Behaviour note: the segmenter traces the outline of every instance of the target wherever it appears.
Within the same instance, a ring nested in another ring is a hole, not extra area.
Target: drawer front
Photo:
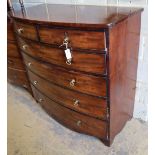
[[[35,73],[48,80],[59,85],[81,92],[92,95],[96,96],[100,96],[105,97],[106,95],[106,80],[101,77],[93,76],[76,72],[74,71],[68,71],[65,69],[52,65],[46,64],[48,63],[43,63],[23,53],[22,53],[24,60],[25,63],[28,68]]]
[[[107,127],[107,123],[103,121],[87,116],[71,110],[56,103],[48,98],[38,91],[32,86],[33,92],[36,99],[46,111],[48,113],[59,122],[65,126],[69,128],[78,132],[87,134],[98,137],[99,138],[104,138],[106,137]]]
[[[14,26],[15,30],[18,35],[29,39],[36,40],[37,40],[37,35],[36,30],[34,26],[34,25],[22,23],[23,22],[14,21]]]
[[[29,71],[28,72],[28,73],[30,81],[35,87],[46,95],[53,100],[63,105],[75,110],[89,115],[95,117],[103,119],[105,119],[106,115],[106,101],[100,98],[91,96],[67,89],[60,87],[49,82],[41,78],[33,73]]]
[[[7,60],[8,67],[11,68],[22,70],[25,70],[24,64],[21,59],[21,58],[8,57]]]
[[[25,71],[12,69],[8,68],[7,71],[7,77],[9,82],[14,84],[22,86],[26,88],[29,88],[30,87],[29,84],[26,73]]]
[[[28,42],[24,42],[23,40],[19,39],[17,40],[20,40],[20,48],[26,53],[32,56],[33,57],[37,58],[50,63],[60,66],[70,69],[77,70],[85,72],[91,72],[89,73],[99,74],[103,75],[106,71],[106,65],[105,58],[105,54],[97,54],[80,52],[76,51],[72,51],[72,60],[71,65],[69,65],[66,63],[66,59],[65,54],[63,49],[54,48],[46,46],[42,46],[36,43]]]
[[[11,57],[15,57],[20,58],[21,56],[18,50],[18,48],[16,42],[10,41],[8,41],[7,44],[7,55]]]
[[[59,45],[60,46],[63,42],[66,37],[68,40],[69,46],[70,46],[74,49],[81,49],[104,50],[105,46],[105,36],[104,32],[99,32],[87,31],[73,30],[55,29],[45,28],[41,27],[39,30],[40,38],[41,41],[46,43]]]

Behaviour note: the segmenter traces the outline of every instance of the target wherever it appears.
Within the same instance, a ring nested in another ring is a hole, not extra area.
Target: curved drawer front
[[[16,42],[12,41],[8,41],[7,44],[7,55],[11,57],[17,57],[17,58],[21,57],[20,53],[18,52],[18,48],[16,44]]]
[[[20,85],[26,88],[30,87],[29,86],[29,85],[26,73],[25,71],[12,69],[8,68],[7,71],[7,75],[9,82],[13,83],[14,84]]]
[[[31,82],[35,87],[46,95],[53,100],[70,108],[80,112],[85,113],[92,116],[105,119],[106,115],[106,101],[100,98],[91,96],[67,89],[60,87],[45,80],[41,78],[33,73],[29,71],[28,72],[29,78]]]
[[[63,42],[65,38],[67,38],[69,46],[70,46],[76,49],[80,49],[99,50],[104,50],[105,46],[105,36],[104,32],[100,32],[86,31],[74,30],[56,29],[40,27],[39,29],[39,33],[41,42],[43,42],[51,44],[55,44],[60,46]]]
[[[24,64],[20,58],[8,57],[7,60],[8,67],[10,68],[22,70],[25,70]]]
[[[57,48],[52,48],[47,46],[43,46],[36,43],[28,42],[23,41],[23,39],[18,39],[20,43],[20,48],[26,53],[34,57],[50,63],[61,66],[66,68],[71,69],[87,72],[93,73],[95,74],[99,74],[103,75],[106,71],[106,65],[105,58],[105,54],[96,54],[80,52],[76,51],[72,51],[72,57],[73,57],[71,65],[69,65],[66,63],[66,59],[65,54],[63,49]]]
[[[35,73],[48,80],[59,85],[64,86],[71,89],[88,94],[90,94],[96,96],[100,96],[105,97],[106,95],[106,80],[101,77],[93,76],[76,72],[72,71],[68,71],[62,68],[51,65],[44,63],[41,62],[23,53],[22,53],[24,60],[25,63],[28,68]],[[71,82],[74,81],[74,83]]]
[[[27,24],[17,21],[14,21],[14,25],[15,31],[18,35],[29,39],[36,40],[37,40],[37,35],[36,30],[34,26],[35,25]]]
[[[81,133],[85,133],[90,135],[95,136],[102,139],[106,137],[107,125],[107,123],[103,121],[87,116],[71,110],[56,103],[48,98],[38,91],[32,86],[33,92],[34,92],[34,96],[36,99],[47,112],[54,118],[62,124],[71,129]]]

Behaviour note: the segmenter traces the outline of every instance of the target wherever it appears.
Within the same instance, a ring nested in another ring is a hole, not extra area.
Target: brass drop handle
[[[32,64],[31,62],[28,62],[27,65],[28,66],[30,67]]]
[[[65,34],[63,42],[59,47],[65,46],[65,50],[66,48],[67,50],[68,46],[69,41],[68,43],[69,40],[69,36],[68,38],[66,31],[65,33],[64,36]]]
[[[36,85],[38,82],[36,81],[32,82]]]
[[[80,119],[78,122],[77,120],[77,126],[81,126],[82,121],[81,123]]]
[[[75,86],[75,81],[76,83],[75,79],[72,79],[70,82],[70,86],[73,87]]]
[[[74,100],[74,106],[78,106],[79,104],[79,100],[75,99]]]
[[[21,47],[25,50],[28,48],[28,44],[27,46],[26,44]]]
[[[40,103],[44,100],[41,98],[38,100],[39,102]]]
[[[24,31],[24,29],[22,28],[20,28],[17,30],[19,34],[23,33]]]
[[[66,36],[64,38],[64,42],[67,42],[68,44],[69,38],[66,33]]]
[[[65,49],[69,48],[68,47],[68,39],[64,39],[63,43],[59,46],[59,48],[65,46]]]

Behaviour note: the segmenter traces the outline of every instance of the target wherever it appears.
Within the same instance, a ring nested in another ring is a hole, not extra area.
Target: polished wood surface
[[[106,79],[102,77],[93,76],[93,75],[84,74],[70,70],[69,70],[59,67],[52,65],[46,64],[48,63],[41,62],[23,53],[22,53],[24,60],[25,64],[28,68],[28,69],[47,80],[67,88],[81,92],[95,96],[107,97],[106,96]],[[70,86],[70,82],[74,79],[75,79],[75,84],[74,86]]]
[[[96,32],[90,31],[92,32],[86,31],[75,30],[59,29],[53,29],[42,27],[39,29],[40,41],[43,42],[51,44],[55,44],[59,46],[62,45],[63,41],[65,37],[65,33],[68,38],[69,42],[69,47],[73,48],[74,49],[82,49],[101,50],[103,51],[105,47],[105,36],[104,32]]]
[[[21,58],[21,55],[18,51],[18,47],[16,42],[14,41],[12,41],[8,40],[7,43],[7,56],[12,57]]]
[[[138,14],[119,24],[111,30],[110,31],[110,43],[109,60],[110,58],[109,64],[110,70],[111,72],[109,73],[110,79],[110,130],[111,138],[110,140],[112,141],[114,137],[117,133],[121,131],[127,120],[131,119],[133,115],[133,112],[135,95],[137,71],[138,53],[139,45],[140,27],[141,15],[139,12]],[[118,64],[116,67],[116,63]],[[117,119],[115,119],[116,117],[117,115]]]
[[[106,145],[110,146],[113,142],[114,138],[123,128],[126,122],[132,118],[135,94],[138,56],[138,51],[140,30],[141,16],[142,8],[99,6],[65,5],[42,4],[28,8],[26,6],[24,10],[12,11],[12,16],[19,49],[25,64],[29,79],[30,80],[35,98],[51,116],[64,125],[69,128],[79,132],[89,134],[100,138]],[[70,65],[66,63],[65,48],[61,43],[65,42],[67,37],[67,48],[71,50],[72,59]],[[80,126],[81,122],[85,122],[84,126]]]
[[[137,13],[138,12],[144,10],[141,8],[119,7],[109,6],[99,6],[79,5],[74,5],[44,4],[43,4],[35,6],[29,8],[25,7],[25,12],[19,11],[21,10],[17,11],[16,10],[12,12],[13,17],[17,19],[26,21],[34,23],[46,24],[50,25],[68,27],[78,27],[82,28],[84,27],[96,29],[100,28],[101,29],[107,27],[113,26],[118,23]]]
[[[9,68],[12,68],[21,70],[25,70],[25,68],[23,62],[22,63],[21,58],[8,57],[7,60],[7,64]]]
[[[44,46],[38,43],[27,41],[22,39],[18,37],[18,40],[20,48],[22,51],[30,55],[31,56],[43,61],[48,62],[52,64],[56,65],[70,69],[97,74],[101,74],[102,75],[106,73],[106,67],[105,58],[105,54],[97,54],[90,52],[91,53],[86,52],[82,52],[74,50],[72,52],[72,61],[71,65],[66,64],[66,59],[64,51],[65,50],[61,48],[57,48],[46,46]],[[23,48],[26,44],[26,48],[24,50]]]
[[[41,78],[35,74],[28,70],[28,74],[30,79],[31,85],[32,83],[35,87],[46,95],[53,100],[59,103],[72,109],[89,115],[95,117],[103,119],[106,119],[106,102],[104,99],[87,95],[85,94],[79,93],[75,91],[72,91],[56,85],[47,81],[47,80]],[[75,104],[75,101],[78,100],[78,105]]]
[[[98,119],[97,119],[83,115],[77,112],[71,110],[51,100],[47,97],[35,89],[36,88],[32,86],[33,91],[36,99],[42,106],[46,111],[47,112],[59,122],[64,125],[73,130],[79,132],[84,133],[95,136],[101,139],[106,139],[106,137],[107,123]]]

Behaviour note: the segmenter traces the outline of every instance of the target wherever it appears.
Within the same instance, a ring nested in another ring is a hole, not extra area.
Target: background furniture
[[[8,81],[13,84],[26,88],[31,94],[32,92],[28,79],[25,68],[21,55],[18,48],[16,38],[13,27],[13,22],[11,16],[11,12],[14,12],[13,7],[9,6],[9,4],[7,1],[7,10],[8,8],[7,15],[7,73]]]

